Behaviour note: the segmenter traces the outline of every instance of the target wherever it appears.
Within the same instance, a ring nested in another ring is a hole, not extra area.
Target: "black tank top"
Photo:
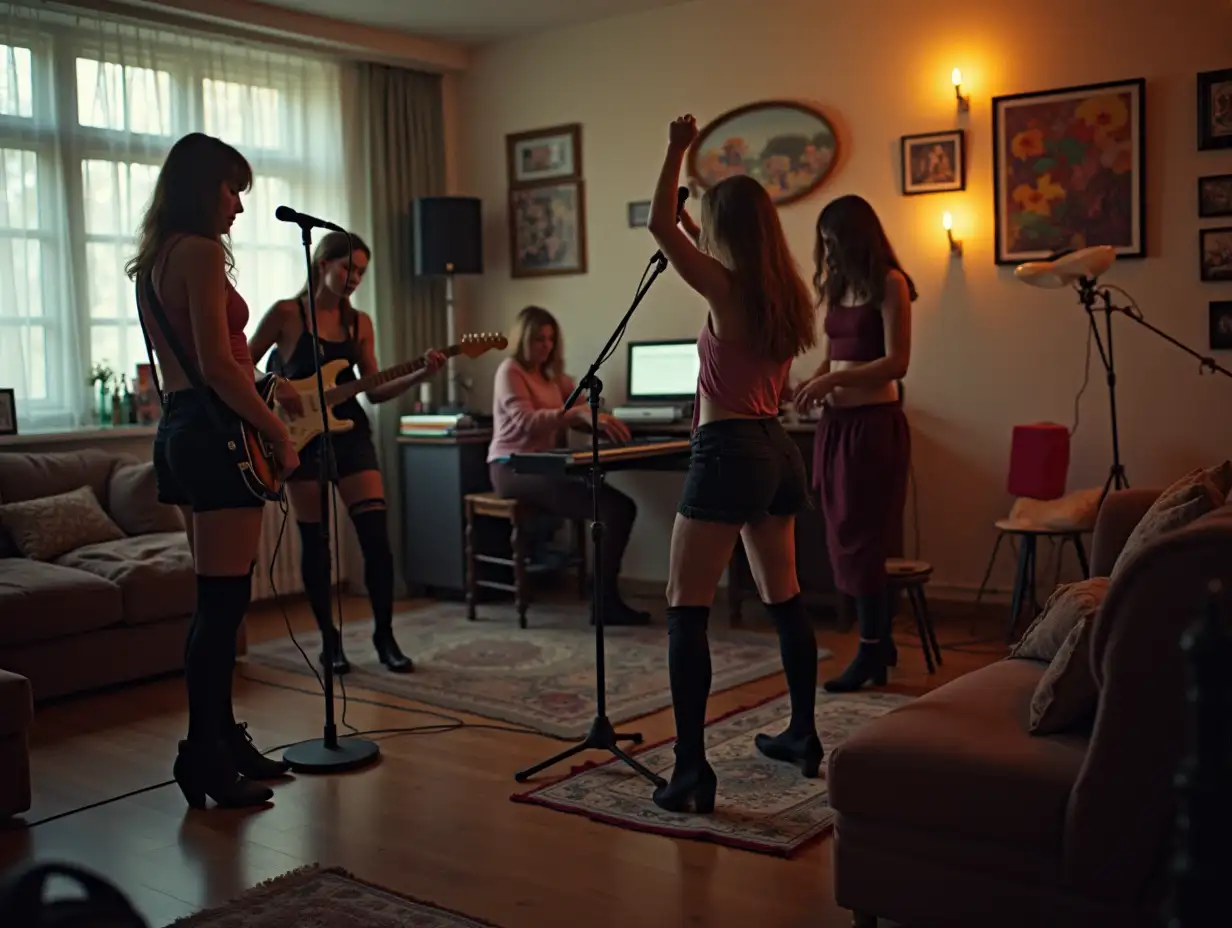
[[[289,358],[284,361],[277,357],[271,358],[271,369],[276,364],[282,376],[290,380],[316,377],[316,365],[314,360],[312,332],[302,297],[296,301],[303,326],[303,330]],[[356,313],[347,339],[343,341],[320,339],[321,359],[322,365],[335,360],[346,360],[349,365],[338,374],[335,383],[341,384],[357,380],[356,370],[360,357],[358,338],[358,314]],[[337,417],[355,421],[353,432],[370,433],[370,422],[357,396],[353,397],[334,407]]]

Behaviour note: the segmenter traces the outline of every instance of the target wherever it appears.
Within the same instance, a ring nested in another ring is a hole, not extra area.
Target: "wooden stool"
[[[942,665],[942,657],[928,609],[924,589],[933,571],[932,565],[921,561],[891,558],[886,561],[888,587],[891,593],[905,592],[911,605],[929,673],[935,673],[935,666]]]
[[[527,628],[526,614],[528,605],[527,588],[528,575],[551,568],[532,565],[526,547],[526,528],[529,520],[540,512],[537,508],[527,502],[500,497],[492,493],[472,493],[464,497],[466,527],[465,532],[467,619],[475,620],[478,587],[497,589],[513,593],[520,627]],[[475,522],[480,516],[500,519],[510,523],[511,558],[476,552]],[[574,520],[574,548],[568,564],[577,570],[579,598],[586,598],[587,581],[585,520]],[[478,578],[477,567],[480,562],[513,568],[513,583]]]

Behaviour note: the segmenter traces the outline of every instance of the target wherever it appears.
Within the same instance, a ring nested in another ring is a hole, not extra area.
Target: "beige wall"
[[[992,262],[991,96],[1140,76],[1147,77],[1148,260],[1119,263],[1108,279],[1132,292],[1149,320],[1195,348],[1205,349],[1207,301],[1232,297],[1232,287],[1198,282],[1196,176],[1232,171],[1232,153],[1196,152],[1195,71],[1232,65],[1232,10],[1226,0],[1102,0],[991,4],[962,0],[926,7],[900,0],[856,4],[779,0],[757,3],[705,0],[498,46],[476,55],[460,82],[460,191],[484,198],[487,272],[461,290],[467,328],[504,328],[522,304],[540,302],[562,318],[570,368],[580,374],[620,317],[655,246],[646,231],[626,228],[626,202],[650,198],[672,117],[689,110],[703,124],[732,106],[779,97],[813,102],[840,127],[842,163],[820,192],[780,212],[798,260],[810,275],[813,228],[819,209],[833,196],[856,191],[875,203],[921,293],[915,315],[915,349],[908,385],[923,556],[935,563],[939,584],[969,589],[978,586],[994,536],[990,523],[1011,505],[1004,490],[1011,427],[1045,419],[1070,425],[1083,373],[1086,324],[1072,293],[1031,290]],[[1134,485],[1156,484],[1232,453],[1232,381],[1197,376],[1197,362],[1124,319],[1116,328],[1122,454]],[[584,276],[516,281],[509,276],[504,134],[573,121],[583,123],[590,271]],[[969,179],[967,192],[907,198],[898,194],[897,150],[900,135],[956,127],[968,129]],[[651,580],[665,576],[667,537],[681,480],[674,476],[614,475],[613,482],[634,492],[642,511],[626,573]],[[1110,460],[1107,395],[1096,356],[1072,450],[1070,488],[1102,485]],[[631,339],[693,336],[703,321],[703,304],[670,271],[657,283],[628,330]],[[624,399],[625,355],[618,352],[605,370],[609,406]],[[966,256],[952,261],[940,221],[951,210]],[[477,401],[487,405],[495,356],[476,361]],[[957,116],[950,73],[961,67],[972,112]],[[1007,557],[994,579],[1003,590],[1012,577]]]

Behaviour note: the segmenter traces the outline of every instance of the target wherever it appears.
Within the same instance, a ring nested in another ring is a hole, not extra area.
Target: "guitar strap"
[[[146,304],[150,309],[166,341],[192,386],[203,396],[208,413],[218,431],[225,434],[230,430],[214,403],[214,393],[204,384],[204,380],[196,366],[187,355],[169,323],[152,282],[152,274],[148,272],[139,275],[135,288],[138,311],[138,319],[141,326],[153,377],[160,404],[166,410],[166,398],[162,390],[152,344],[141,308],[141,297],[144,293]]]

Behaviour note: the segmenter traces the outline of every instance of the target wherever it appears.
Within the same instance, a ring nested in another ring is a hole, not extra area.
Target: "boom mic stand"
[[[355,737],[339,740],[334,715],[334,636],[326,634],[323,638],[325,718],[322,738],[305,741],[289,746],[282,757],[294,771],[313,773],[342,772],[359,768],[374,762],[380,755],[379,746],[373,741]],[[318,400],[323,430],[318,439],[321,443],[317,480],[321,518],[319,523],[321,543],[325,552],[324,567],[327,588],[331,585],[330,526],[331,481],[334,474],[334,462],[321,363],[320,337],[315,301],[315,277],[311,254],[311,217],[300,216],[296,221],[300,225],[307,271],[309,308]],[[333,612],[333,597],[329,597],[330,629],[334,629]]]
[[[590,480],[592,500],[592,588],[591,611],[595,634],[596,668],[596,713],[588,733],[580,742],[539,763],[515,773],[515,781],[524,782],[539,772],[587,750],[604,750],[614,755],[657,787],[666,786],[666,780],[648,769],[620,748],[619,743],[624,740],[639,745],[643,739],[641,733],[617,733],[606,713],[606,689],[604,635],[605,593],[601,568],[604,527],[600,517],[599,500],[603,477],[599,453],[599,408],[603,385],[597,375],[598,368],[605,362],[622,335],[633,313],[658,276],[666,270],[668,261],[659,250],[650,260],[655,270],[637,292],[631,305],[596,358],[564,404],[566,410],[572,407],[583,389],[587,390],[591,417],[591,451]]]

